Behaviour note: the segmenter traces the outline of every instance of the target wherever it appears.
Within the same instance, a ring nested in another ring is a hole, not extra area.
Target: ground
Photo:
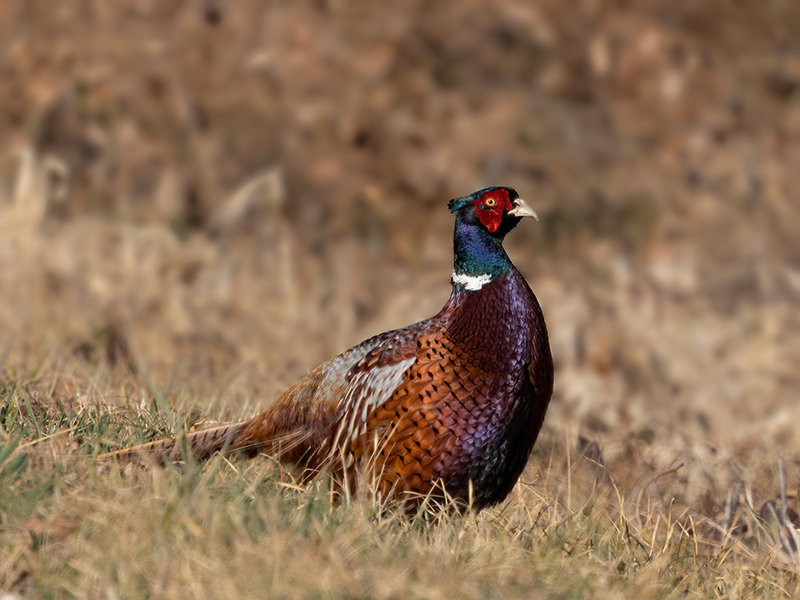
[[[800,4],[789,0],[763,2],[683,1],[432,3],[415,0],[396,6],[342,1],[117,2],[112,6],[81,0],[59,6],[33,1],[0,4],[0,558],[0,591],[25,597],[332,597],[775,598],[799,596],[797,541],[800,449],[800,215],[795,180],[800,154]],[[97,452],[252,415],[308,369],[374,333],[408,324],[435,313],[449,294],[452,224],[446,200],[495,184],[512,186],[539,212],[541,223],[524,223],[510,235],[506,247],[544,306],[556,365],[556,387],[550,411],[527,469],[508,501],[475,517],[446,514],[414,521],[379,511],[367,495],[331,504],[324,481],[301,487],[269,461],[214,460],[203,466],[123,471],[97,466]]]

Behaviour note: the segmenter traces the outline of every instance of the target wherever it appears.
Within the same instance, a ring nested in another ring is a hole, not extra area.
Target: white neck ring
[[[453,272],[451,278],[452,283],[455,285],[462,285],[467,291],[475,291],[480,290],[483,286],[491,281],[493,277],[489,274],[471,275]]]

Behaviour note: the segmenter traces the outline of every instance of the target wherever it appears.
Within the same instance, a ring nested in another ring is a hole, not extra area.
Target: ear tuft
[[[451,213],[454,213],[462,208],[471,202],[471,197],[461,197],[449,200],[448,207]]]

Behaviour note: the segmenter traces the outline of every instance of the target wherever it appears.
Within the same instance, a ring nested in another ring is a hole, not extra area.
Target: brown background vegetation
[[[433,315],[449,294],[451,220],[445,201],[489,184],[513,185],[540,213],[541,224],[523,223],[506,245],[541,301],[548,321],[557,371],[554,401],[526,478],[537,482],[551,457],[597,446],[613,480],[631,497],[644,491],[657,505],[686,507],[713,520],[741,494],[753,493],[756,506],[776,495],[776,457],[786,458],[789,486],[797,486],[800,466],[800,215],[796,181],[800,159],[800,4],[791,0],[757,2],[640,0],[561,2],[362,3],[332,0],[280,2],[5,2],[0,5],[0,356],[10,378],[34,372],[40,396],[82,406],[134,407],[149,401],[153,381],[173,407],[224,420],[248,417],[309,368],[369,335]]]

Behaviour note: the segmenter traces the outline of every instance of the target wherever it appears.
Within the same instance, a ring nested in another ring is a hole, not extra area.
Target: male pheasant
[[[359,482],[371,484],[381,497],[417,505],[426,494],[441,497],[443,491],[461,503],[470,503],[476,511],[505,499],[524,468],[543,421],[553,388],[553,366],[545,323],[537,299],[502,247],[504,237],[524,216],[537,216],[511,187],[489,187],[450,201],[449,208],[455,214],[453,292],[439,313],[427,320],[373,337],[315,368],[281,395],[267,409],[250,420],[187,434],[184,438],[162,440],[102,455],[116,459],[146,454],[160,461],[179,460],[189,454],[201,460],[217,451],[272,454],[286,462],[303,465],[308,473],[329,472],[339,484],[352,490]]]

